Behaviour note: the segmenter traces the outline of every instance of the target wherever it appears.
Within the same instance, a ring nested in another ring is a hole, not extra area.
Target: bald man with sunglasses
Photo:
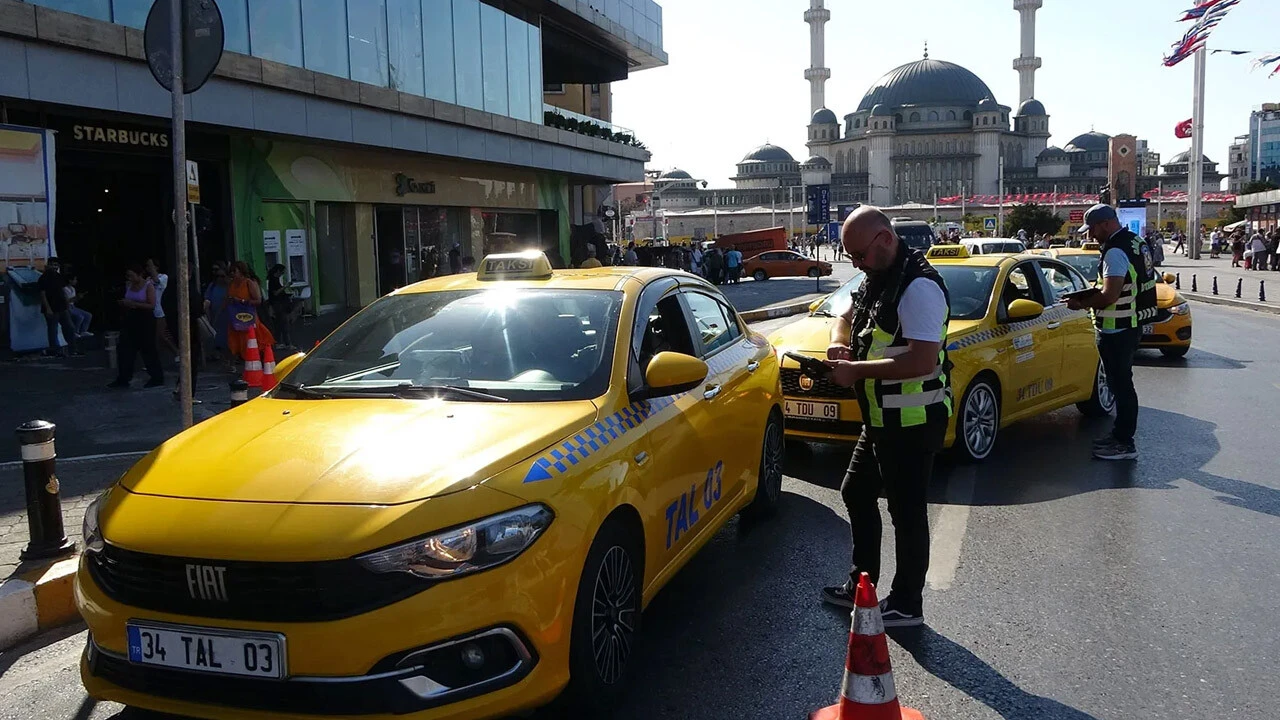
[[[914,250],[897,236],[888,217],[875,207],[863,206],[850,215],[843,225],[841,239],[846,255],[868,276],[849,309],[833,326],[827,361],[834,383],[855,388],[863,419],[863,432],[854,450],[841,490],[849,514],[853,542],[851,578],[844,584],[823,589],[824,602],[851,608],[859,573],[867,572],[874,583],[879,581],[882,530],[878,499],[884,490],[895,531],[897,569],[890,593],[880,604],[886,627],[915,626],[924,623],[922,594],[929,563],[929,537],[926,496],[936,454],[941,451],[952,408],[950,365],[944,345],[949,317],[949,297],[942,278],[919,250]]]

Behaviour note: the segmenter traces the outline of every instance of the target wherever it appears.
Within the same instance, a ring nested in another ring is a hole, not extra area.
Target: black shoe
[[[1115,442],[1115,438],[1110,434],[1108,434],[1097,438],[1092,441],[1092,448],[1095,450],[1108,446]]]
[[[1113,461],[1135,460],[1139,458],[1134,442],[1127,442],[1114,440],[1108,444],[1094,448],[1093,457],[1099,459]]]
[[[113,389],[126,389],[130,387],[129,382],[118,380],[108,383],[107,387]]]
[[[849,609],[853,609],[855,605],[854,597],[850,594],[847,583],[837,586],[825,587],[821,592],[821,597],[822,601],[828,604]]]
[[[165,384],[163,379],[151,379],[142,387],[146,388],[150,388],[163,387]]]
[[[900,608],[895,606],[891,595],[880,602],[879,607],[883,621],[883,625],[887,628],[898,627],[912,627],[924,624],[924,620],[922,610],[911,608]]]

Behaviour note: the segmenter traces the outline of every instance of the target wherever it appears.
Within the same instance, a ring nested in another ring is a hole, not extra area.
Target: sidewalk
[[[1231,257],[1227,255],[1211,260],[1206,250],[1200,260],[1193,260],[1166,252],[1166,261],[1158,270],[1180,276],[1180,291],[1191,292],[1194,275],[1197,293],[1212,295],[1213,279],[1216,275],[1218,283],[1218,293],[1220,297],[1234,298],[1238,281],[1242,281],[1241,299],[1251,301],[1259,301],[1260,283],[1265,283],[1268,303],[1274,302],[1280,305],[1280,271],[1254,271],[1231,267]]]

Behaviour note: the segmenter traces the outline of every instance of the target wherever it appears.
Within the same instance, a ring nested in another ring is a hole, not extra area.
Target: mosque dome
[[[811,120],[811,124],[815,125],[824,124],[838,124],[838,120],[834,112],[824,107],[814,113]]]
[[[744,157],[740,163],[761,162],[771,162],[794,163],[795,161],[791,154],[781,147],[768,143],[754,149]]]
[[[942,105],[977,106],[984,98],[993,97],[991,90],[979,77],[964,67],[945,61],[927,58],[906,64],[892,70],[878,80],[864,96],[857,111],[871,110],[878,104],[896,107],[907,105]]]
[[[1073,138],[1064,149],[1068,152],[1076,151],[1093,152],[1108,152],[1110,136],[1096,131],[1092,131]]]

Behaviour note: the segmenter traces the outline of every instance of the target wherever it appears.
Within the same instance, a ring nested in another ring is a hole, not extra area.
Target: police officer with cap
[[[1142,340],[1141,326],[1156,315],[1155,266],[1151,250],[1146,241],[1120,224],[1115,210],[1107,204],[1097,204],[1086,213],[1085,222],[1091,238],[1101,244],[1102,258],[1099,268],[1100,292],[1084,297],[1068,298],[1067,305],[1071,310],[1093,309],[1099,352],[1109,386],[1116,400],[1117,412],[1112,432],[1094,441],[1093,457],[1105,460],[1135,460],[1138,454],[1134,440],[1137,424],[1139,403],[1132,375],[1133,358]]]
[[[841,490],[849,514],[853,541],[851,580],[823,590],[824,602],[851,608],[858,575],[866,571],[874,583],[879,581],[882,530],[877,498],[884,490],[895,530],[897,570],[890,593],[880,605],[885,627],[915,626],[924,623],[922,595],[929,562],[929,535],[926,496],[936,454],[942,449],[953,402],[945,344],[950,300],[943,280],[921,252],[911,248],[897,236],[889,219],[877,208],[864,205],[848,217],[842,228],[842,246],[854,265],[866,272],[867,278],[848,311],[833,326],[827,361],[834,383],[855,389],[864,422],[863,432],[855,448]]]

